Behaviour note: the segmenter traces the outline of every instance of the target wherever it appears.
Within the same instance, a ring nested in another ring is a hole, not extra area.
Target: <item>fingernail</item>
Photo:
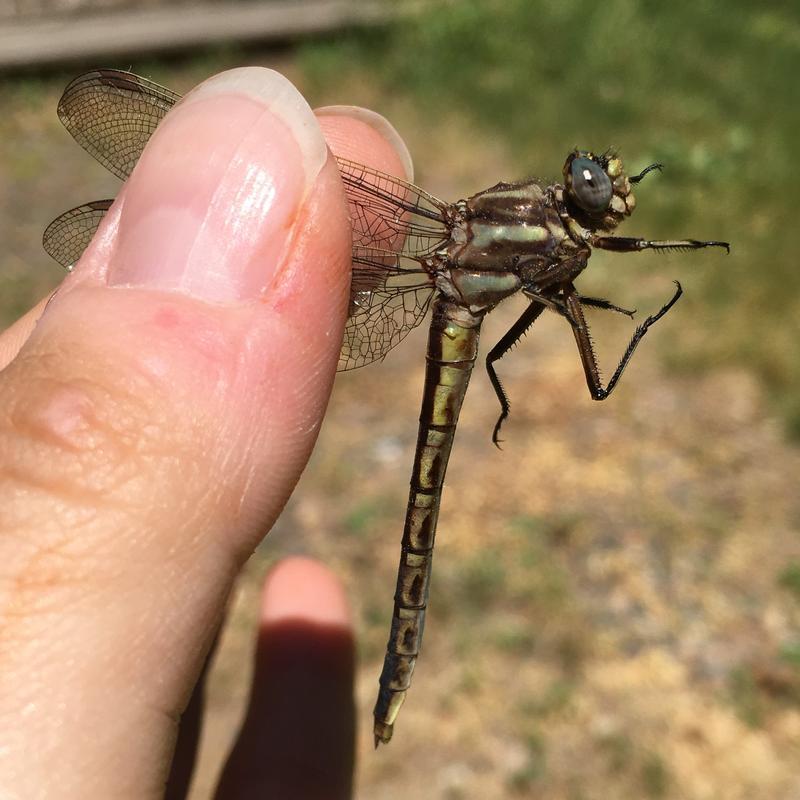
[[[413,163],[410,153],[403,139],[393,125],[383,116],[369,109],[348,105],[332,105],[315,109],[317,117],[333,116],[349,118],[372,129],[392,146],[399,160],[406,180],[413,181],[414,174]],[[337,129],[331,136],[347,136],[347,131]]]
[[[264,68],[241,68],[219,74],[194,89],[170,112],[153,135],[128,182],[118,230],[117,246],[108,272],[111,286],[133,286],[171,290],[211,301],[224,302],[255,298],[267,291],[289,247],[293,225],[307,193],[327,159],[327,146],[312,111],[295,87],[279,73]]]

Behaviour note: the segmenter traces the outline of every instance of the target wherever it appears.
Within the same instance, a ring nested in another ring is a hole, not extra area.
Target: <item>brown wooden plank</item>
[[[63,16],[47,19],[20,19],[0,25],[0,69],[81,60],[129,56],[229,41],[248,42],[292,39],[335,30],[346,26],[381,24],[393,17],[398,4],[352,0],[284,0],[273,2],[230,2],[99,12],[71,17]]]

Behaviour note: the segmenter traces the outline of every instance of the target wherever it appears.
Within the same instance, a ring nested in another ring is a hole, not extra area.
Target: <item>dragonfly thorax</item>
[[[491,310],[501,301],[519,291],[523,285],[519,275],[511,271],[472,270],[460,268],[450,268],[437,278],[437,288],[459,305],[468,308],[472,314],[481,315]]]
[[[465,270],[483,272],[520,272],[523,265],[542,264],[559,259],[562,246],[566,243],[571,246],[570,236],[559,213],[551,192],[533,180],[517,183],[500,183],[462,202],[463,216],[446,249],[448,261],[454,266]]]

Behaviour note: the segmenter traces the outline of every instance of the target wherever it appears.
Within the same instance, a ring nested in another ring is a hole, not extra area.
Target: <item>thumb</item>
[[[161,797],[177,719],[190,692],[237,569],[279,513],[303,467],[317,434],[334,374],[346,311],[351,240],[346,205],[336,166],[310,108],[289,82],[269,69],[242,69],[216,76],[188,95],[160,125],[90,248],[50,303],[16,359],[0,375],[0,593],[11,612],[0,619],[0,714],[9,720],[0,749],[0,784],[15,797]]]

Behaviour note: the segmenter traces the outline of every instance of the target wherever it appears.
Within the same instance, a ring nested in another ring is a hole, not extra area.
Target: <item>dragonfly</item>
[[[375,744],[388,743],[410,684],[420,650],[428,602],[435,534],[445,475],[460,412],[477,354],[482,320],[505,299],[520,293],[528,301],[524,311],[486,356],[486,369],[501,409],[491,437],[496,445],[511,404],[494,366],[513,347],[547,308],[565,319],[572,331],[591,397],[604,401],[612,392],[646,332],[673,307],[683,292],[678,281],[670,300],[637,326],[612,376],[604,386],[584,310],[589,307],[633,316],[634,312],[600,298],[583,295],[574,287],[594,249],[621,252],[696,250],[715,246],[730,251],[729,242],[688,239],[654,240],[613,235],[616,228],[636,207],[632,186],[663,165],[654,163],[628,177],[619,154],[575,149],[567,155],[560,182],[548,183],[532,179],[500,183],[454,203],[444,202],[411,183],[344,158],[336,158],[347,197],[353,236],[350,304],[338,366],[342,372],[380,360],[431,312],[423,395],[389,638],[374,713]],[[58,115],[71,135],[99,162],[123,181],[129,176],[153,132],[181,96],[134,73],[106,68],[84,73],[69,84],[59,102]],[[47,252],[69,270],[80,258],[113,201],[109,199],[86,203],[63,213],[46,228],[42,241]]]

